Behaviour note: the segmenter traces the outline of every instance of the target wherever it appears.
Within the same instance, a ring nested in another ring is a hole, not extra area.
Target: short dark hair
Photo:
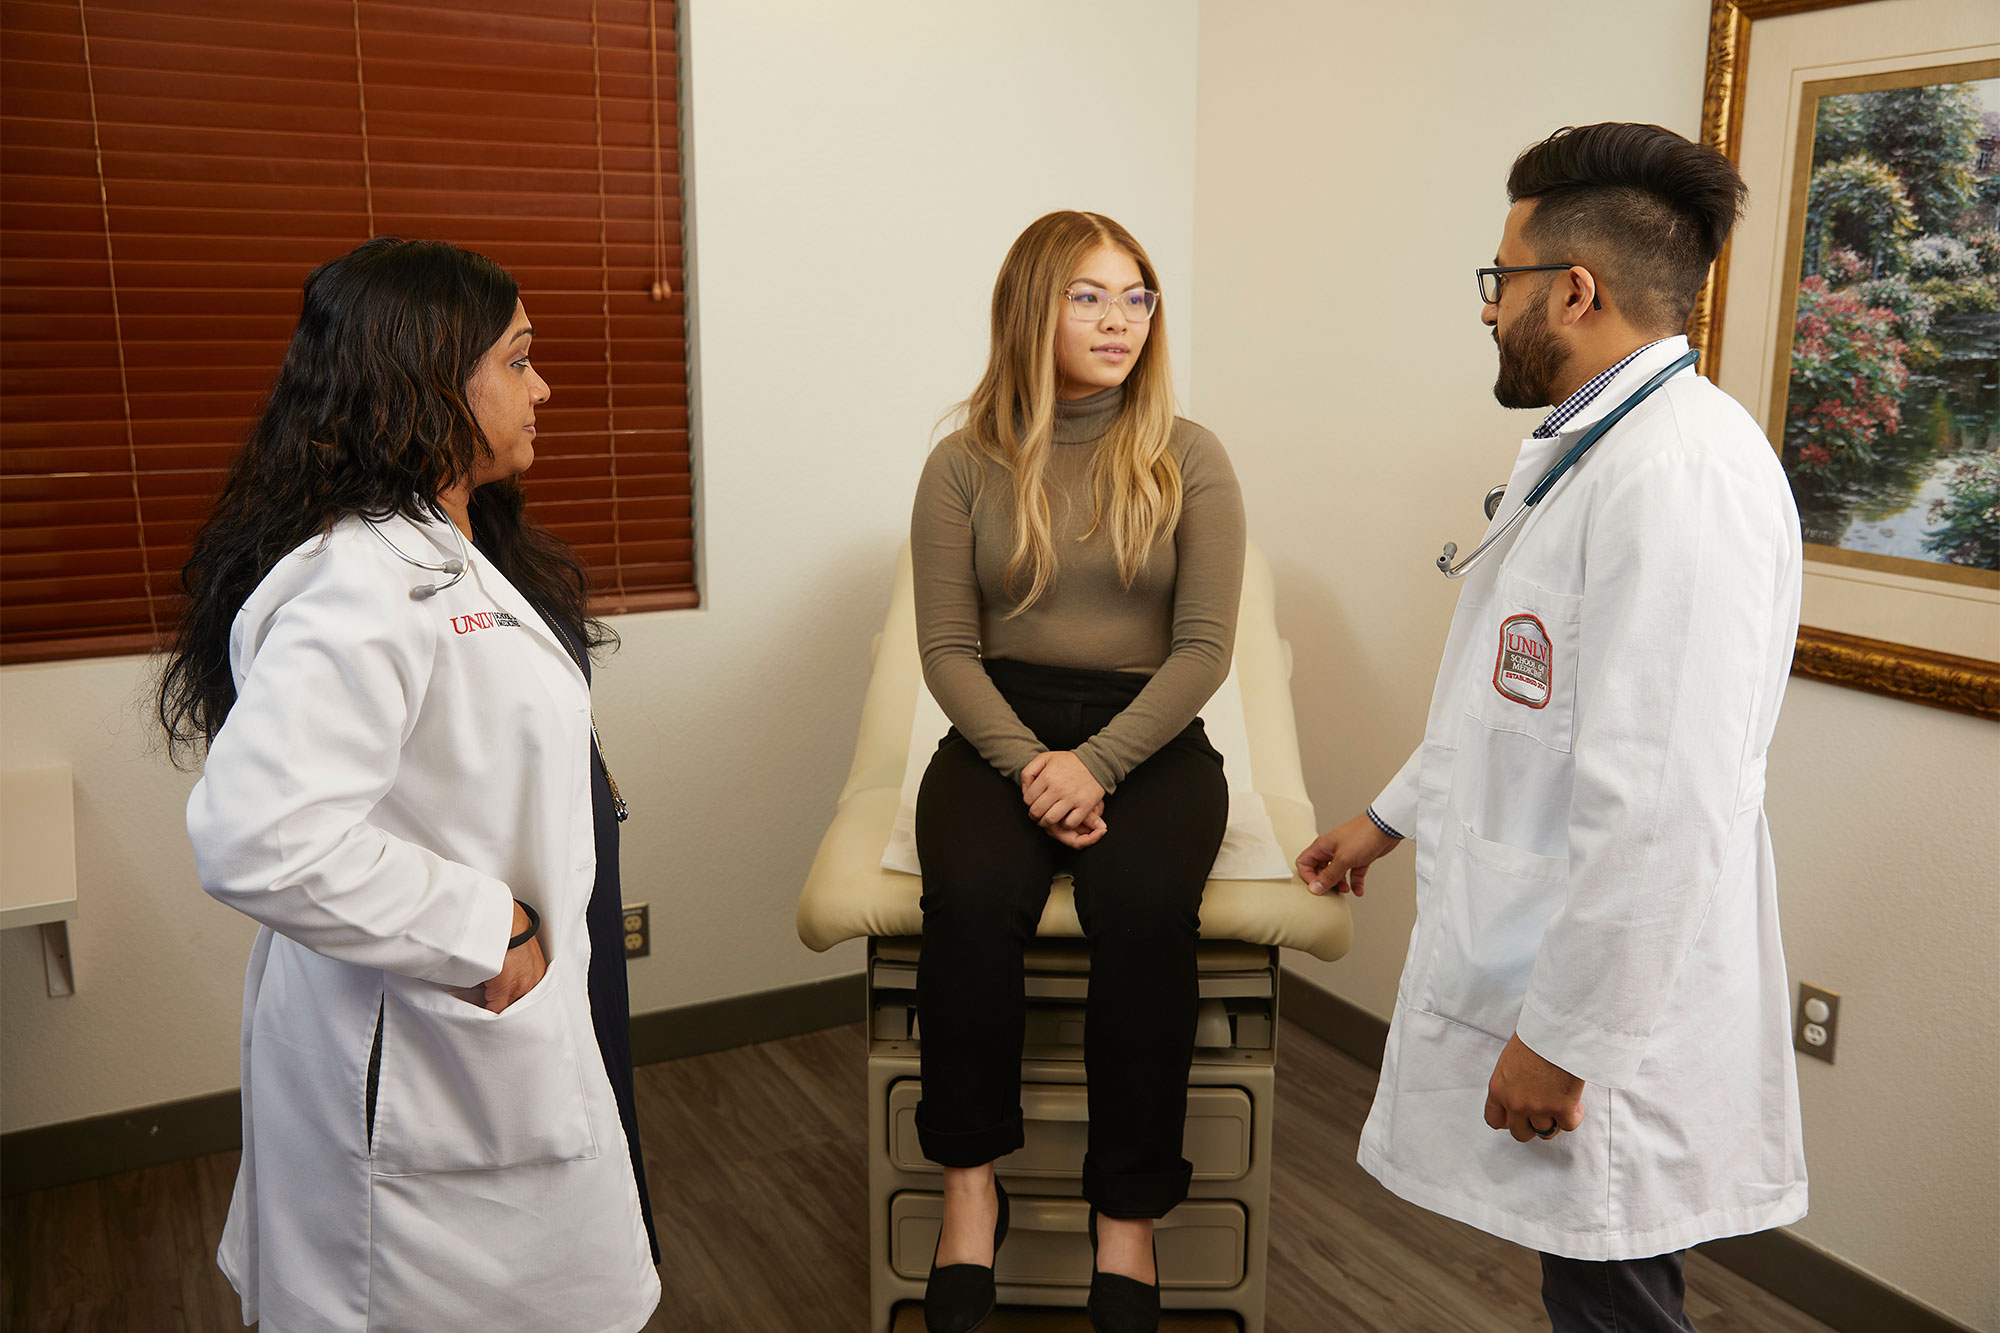
[[[1507,183],[1509,202],[1537,201],[1522,234],[1544,263],[1569,260],[1602,270],[1608,289],[1602,298],[1639,328],[1667,332],[1683,328],[1704,280],[1740,213],[1748,189],[1736,169],[1722,154],[1656,125],[1614,122],[1563,128],[1522,152],[1514,162]]]

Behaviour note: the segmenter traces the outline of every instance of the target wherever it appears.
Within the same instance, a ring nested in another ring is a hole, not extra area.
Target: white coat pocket
[[[1447,811],[1444,844],[1440,847],[1435,882],[1441,891],[1427,985],[1417,1001],[1420,1008],[1505,1041],[1513,1034],[1547,923],[1565,899],[1568,860],[1538,855],[1481,839]]]
[[[1477,691],[1469,709],[1490,730],[1515,732],[1534,738],[1552,750],[1566,754],[1571,751],[1581,596],[1550,591],[1503,569],[1485,611],[1486,650],[1493,659],[1489,682]]]
[[[500,1168],[594,1158],[599,1152],[586,1109],[575,1037],[563,991],[563,962],[557,961],[531,991],[497,1015],[429,983],[388,973],[382,1033],[382,1054],[372,1154],[372,1171],[383,1176]]]

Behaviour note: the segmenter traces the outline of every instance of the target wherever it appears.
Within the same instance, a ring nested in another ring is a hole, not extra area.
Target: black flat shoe
[[[1087,1315],[1091,1328],[1098,1333],[1156,1333],[1162,1316],[1158,1283],[1144,1283],[1128,1276],[1098,1271],[1093,1261],[1093,1273],[1087,1305]],[[1094,1261],[1097,1249],[1097,1210],[1092,1207],[1089,1218],[1089,1235]],[[1154,1238],[1154,1267],[1158,1275],[1157,1242]]]
[[[923,1305],[926,1333],[972,1333],[986,1323],[996,1308],[996,1289],[993,1266],[964,1263],[937,1266],[935,1248],[933,1261],[927,1281]],[[994,1240],[995,1259],[1008,1230],[1010,1214],[1007,1192],[996,1177],[993,1181],[999,1207]]]

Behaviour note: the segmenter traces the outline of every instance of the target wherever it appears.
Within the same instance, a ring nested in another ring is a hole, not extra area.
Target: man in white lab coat
[[[1480,270],[1483,315],[1500,348],[1496,397],[1507,407],[1557,406],[1521,449],[1489,535],[1502,534],[1464,579],[1421,745],[1365,813],[1317,839],[1297,864],[1314,891],[1363,891],[1368,866],[1410,834],[1417,844],[1418,911],[1375,1100],[1360,1143],[1359,1161],[1397,1195],[1542,1252],[1545,1301],[1555,1330],[1685,1330],[1681,1263],[1688,1245],[1797,1221],[1808,1197],[1771,844],[1762,805],[1765,764],[1796,637],[1801,571],[1799,519],[1775,453],[1747,412],[1688,366],[1682,326],[1742,203],[1742,180],[1721,156],[1655,126],[1604,124],[1561,132],[1522,153],[1509,176],[1510,208],[1493,268]],[[1505,527],[1542,478],[1600,422],[1663,372],[1669,374],[1596,442],[1513,531]]]

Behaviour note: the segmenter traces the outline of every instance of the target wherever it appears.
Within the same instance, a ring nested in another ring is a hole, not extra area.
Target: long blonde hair
[[[1015,546],[1004,573],[1009,595],[1025,584],[1009,617],[1023,613],[1050,587],[1058,563],[1044,478],[1052,451],[1057,382],[1054,348],[1068,283],[1086,255],[1103,244],[1121,250],[1135,261],[1149,290],[1159,290],[1156,271],[1138,241],[1114,220],[1095,213],[1060,210],[1033,222],[1009,249],[993,290],[989,363],[978,385],[962,406],[970,440],[979,451],[1007,468],[1013,481]],[[1183,498],[1181,468],[1168,447],[1176,413],[1162,309],[1155,309],[1144,347],[1126,381],[1123,410],[1099,445],[1092,464],[1093,511],[1086,537],[1106,526],[1124,587],[1128,589],[1145,567],[1153,545],[1178,524]]]

